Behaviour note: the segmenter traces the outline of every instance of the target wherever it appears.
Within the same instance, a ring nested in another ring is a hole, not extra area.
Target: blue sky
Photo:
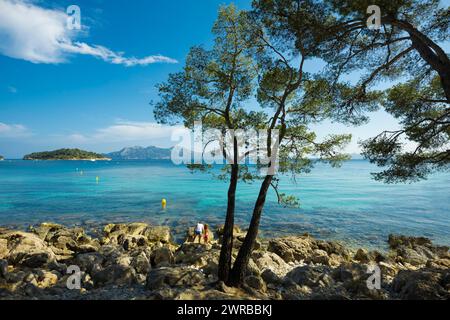
[[[126,146],[141,145],[168,146],[174,144],[170,140],[171,128],[160,126],[155,123],[149,101],[157,99],[155,84],[164,81],[169,73],[178,71],[183,66],[184,58],[192,45],[209,45],[212,40],[210,31],[220,5],[233,2],[243,9],[250,7],[250,0],[195,0],[173,1],[160,0],[108,1],[99,0],[53,1],[0,0],[0,154],[10,158],[21,158],[25,153],[67,147],[76,147],[101,152],[113,151]],[[352,132],[355,137],[348,151],[354,153],[358,152],[357,140],[372,136],[384,129],[396,129],[397,123],[382,111],[373,115],[371,123],[358,128],[353,128],[325,123],[318,126],[319,136],[337,132]],[[82,31],[68,31],[64,29],[63,15],[67,7],[74,3],[81,8]],[[48,21],[48,27],[41,29],[33,22]],[[63,39],[63,45],[53,42],[58,37]]]

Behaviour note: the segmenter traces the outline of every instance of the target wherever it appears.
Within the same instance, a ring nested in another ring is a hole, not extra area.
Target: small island
[[[32,153],[24,156],[23,160],[88,160],[92,161],[101,160],[105,160],[109,161],[110,159],[101,154],[96,153],[82,150],[78,149],[57,149],[59,150]]]
[[[145,147],[136,146],[134,147],[127,147],[122,149],[122,150],[105,154],[105,156],[110,158],[114,160],[165,160],[170,159],[172,150],[172,148],[160,148],[153,146]]]
[[[0,155],[0,161],[3,161],[4,159],[4,157]]]

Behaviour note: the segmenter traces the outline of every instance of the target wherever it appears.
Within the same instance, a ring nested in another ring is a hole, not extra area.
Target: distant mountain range
[[[137,146],[133,147],[127,147],[122,149],[122,150],[105,154],[105,156],[114,160],[155,160],[170,159],[171,153],[171,148],[161,148],[153,146],[145,147],[147,148]]]
[[[91,159],[106,160],[110,159],[115,160],[170,160],[172,148],[162,148],[151,146],[145,148],[140,146],[135,146],[133,147],[126,147],[119,151],[103,154],[103,155],[76,149],[62,149],[50,152],[46,152],[34,153],[24,156],[24,160],[32,160],[36,159],[45,160],[66,160]],[[362,155],[353,153],[350,157],[354,160],[360,160],[365,158]],[[0,161],[5,159],[0,155]]]

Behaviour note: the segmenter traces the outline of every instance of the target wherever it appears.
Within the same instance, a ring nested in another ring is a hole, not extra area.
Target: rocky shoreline
[[[174,243],[169,227],[153,226],[144,223],[110,224],[98,231],[99,237],[91,237],[81,228],[71,228],[48,222],[31,228],[26,232],[0,228],[0,299],[178,299],[182,300],[197,299],[450,299],[450,255],[448,247],[433,245],[428,238],[390,235],[388,241],[390,250],[387,254],[363,249],[352,250],[335,241],[316,240],[308,234],[272,239],[259,239],[249,265],[244,285],[240,288],[231,288],[216,279],[217,265],[220,248],[221,228],[210,233],[210,244],[191,243],[193,230],[187,230],[185,242],[181,245]],[[376,269],[380,271],[380,289],[368,286],[368,279],[376,275]],[[236,227],[234,245],[237,250],[245,237],[245,232]],[[78,279],[81,286],[69,289],[68,284],[76,284]]]

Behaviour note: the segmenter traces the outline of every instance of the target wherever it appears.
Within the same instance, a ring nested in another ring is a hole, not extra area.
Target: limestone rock
[[[91,274],[99,271],[102,269],[102,265],[105,260],[105,257],[101,254],[97,252],[93,252],[95,253],[88,253],[78,254],[74,260],[73,259],[73,264],[78,266],[81,270],[85,271]]]
[[[6,260],[2,259],[0,259],[0,278],[4,278],[6,275],[8,271],[8,262]]]
[[[450,259],[446,258],[440,258],[442,259],[437,259],[431,260],[433,259],[428,260],[426,266],[427,268],[442,269],[446,270],[445,269],[449,270],[450,268]]]
[[[187,242],[179,246],[171,242],[170,230],[166,227],[154,227],[145,223],[111,224],[104,227],[102,241],[86,235],[82,228],[69,228],[55,224],[45,223],[30,229],[31,233],[0,228],[0,298],[16,299],[387,299],[448,299],[450,291],[450,255],[447,247],[433,245],[429,239],[400,236],[390,236],[389,241],[391,252],[387,256],[376,251],[358,250],[354,255],[338,242],[318,240],[306,235],[279,238],[259,241],[251,255],[242,286],[238,288],[228,287],[217,279],[220,245],[216,242],[205,244]],[[67,290],[67,269],[72,264],[81,268],[82,290]],[[368,266],[374,263],[381,269],[381,289],[369,289],[367,282],[369,275]],[[240,247],[246,232],[235,227],[234,248]],[[233,250],[232,260],[236,258],[237,250]]]
[[[330,258],[327,253],[326,251],[320,249],[316,249],[312,252],[311,256],[306,259],[307,262],[318,264],[326,265],[330,265]]]
[[[174,263],[174,256],[172,252],[169,248],[165,247],[162,247],[155,250],[151,252],[150,260],[152,267],[155,267],[164,265],[168,265]]]
[[[136,274],[134,268],[128,267],[121,265],[112,265],[96,273],[94,273],[93,278],[94,282],[97,287],[111,284],[120,286],[129,285],[136,283]]]
[[[277,239],[270,240],[267,251],[274,253],[278,255],[286,262],[291,262],[303,260],[311,255],[315,247],[314,240],[308,236],[303,236],[299,237],[288,237]]]
[[[341,257],[342,260],[349,260],[350,258],[350,251],[346,248],[340,243],[336,241],[330,241],[316,240],[315,242],[318,248],[319,249],[325,251],[330,256],[333,254],[337,256]]]
[[[388,237],[388,243],[390,247],[390,248],[395,249],[402,246],[412,247],[417,246],[431,246],[432,244],[431,240],[427,238],[423,237],[411,237],[400,235],[390,234]]]
[[[151,243],[170,243],[172,238],[168,227],[160,226],[151,226],[145,223],[131,223],[129,224],[110,224],[104,227],[103,234],[104,232],[104,237],[101,241],[105,244],[122,245],[126,242],[125,246],[128,247],[127,250],[134,245],[145,245],[144,240]]]
[[[343,287],[352,299],[387,299],[388,293],[383,287],[383,283],[380,283],[381,287],[380,289],[370,289],[367,284],[367,281],[371,275],[368,271],[369,270],[368,265],[355,263],[346,263],[333,270],[332,276],[336,281],[343,282]]]
[[[7,240],[7,244],[8,252],[5,257],[11,265],[20,265],[32,268],[39,267],[56,259],[55,255],[46,245],[44,241],[34,234],[18,231],[12,231],[0,235],[0,239]]]
[[[44,270],[38,270],[36,276],[37,283],[38,287],[42,288],[46,288],[50,287],[54,285],[58,282],[58,276],[55,272],[51,272]]]
[[[363,265],[356,263],[344,263],[337,268],[333,270],[332,275],[335,280],[341,282],[352,281],[368,276],[367,273],[368,267],[367,265]]]
[[[4,259],[6,257],[9,252],[8,245],[8,241],[9,240],[0,238],[0,259]]]
[[[422,237],[411,237],[395,235],[390,234],[388,241],[389,245],[392,251],[392,255],[395,256],[398,262],[407,263],[416,266],[423,266],[427,264],[428,260],[434,260],[450,258],[449,247],[443,246],[437,246],[433,245],[430,239]]]
[[[429,269],[427,270],[417,270],[419,271],[404,270],[400,271],[394,280],[392,285],[393,291],[397,293],[401,299],[414,300],[425,300],[446,299],[450,299],[450,270]]]
[[[268,284],[273,284],[278,285],[282,283],[282,278],[281,278],[275,273],[270,269],[266,269],[262,272],[261,276],[264,281]]]
[[[149,273],[147,277],[146,288],[152,290],[160,289],[165,286],[169,286],[172,287],[176,286],[181,287],[198,287],[204,285],[205,279],[204,275],[199,271],[195,269],[187,267],[161,267],[163,268],[152,269]]]
[[[312,266],[302,266],[294,269],[287,274],[285,277],[293,281],[300,286],[305,285],[312,288],[317,287],[324,287],[332,283],[333,280],[329,274],[331,270],[327,267],[323,266],[310,267]]]
[[[252,275],[245,277],[244,282],[245,284],[254,289],[260,292],[266,292],[266,285],[261,277],[253,275]]]
[[[132,258],[131,266],[135,269],[138,274],[142,274],[147,275],[151,268],[150,260],[144,252],[140,252],[140,253]]]
[[[212,270],[218,262],[219,251],[213,250],[210,244],[184,243],[178,249],[174,254],[176,263],[181,264],[193,266],[200,268],[208,268],[210,272],[215,272]]]
[[[122,242],[123,247],[126,251],[130,251],[138,247],[140,247],[148,245],[148,241],[146,237],[142,235],[124,235]]]
[[[354,256],[354,260],[360,261],[360,262],[364,263],[368,263],[370,260],[370,258],[367,250],[363,249],[359,248],[361,249],[358,249]]]
[[[284,277],[288,271],[289,271],[293,268],[287,264],[280,256],[272,252],[261,251],[257,251],[253,253],[253,259],[260,270],[263,271],[268,269],[275,273],[277,276]]]
[[[93,252],[99,249],[99,244],[97,240],[94,240],[87,236],[82,228],[77,227],[73,228],[68,228],[61,225],[49,223],[43,223],[35,227],[30,227],[30,231],[35,234],[41,239],[46,242],[48,246],[52,247],[56,254],[63,256],[69,256],[76,252],[84,253],[87,252]]]
[[[358,249],[353,258],[355,260],[366,264],[372,261],[373,262],[377,262],[386,261],[387,259],[384,255],[377,251],[370,251],[370,252],[364,249],[360,248],[361,249]]]
[[[155,227],[150,227],[145,230],[144,236],[151,242],[157,242],[159,241],[160,243],[167,244],[171,242],[172,238],[170,231],[170,228],[165,226],[153,226]]]

